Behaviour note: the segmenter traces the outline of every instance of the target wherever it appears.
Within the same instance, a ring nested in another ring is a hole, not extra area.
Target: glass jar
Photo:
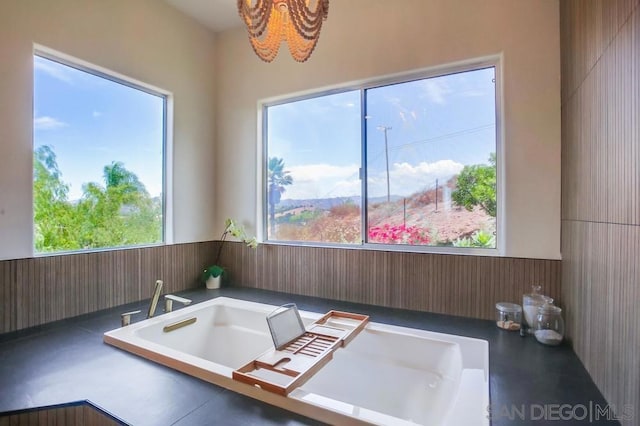
[[[538,342],[547,345],[558,345],[562,342],[564,335],[564,322],[561,315],[562,309],[550,303],[546,303],[540,307],[537,314],[534,334]]]
[[[499,328],[511,331],[515,331],[520,330],[521,326],[522,308],[520,305],[512,303],[502,302],[496,304],[496,324]]]
[[[540,294],[541,286],[534,285],[532,288],[532,293],[523,295],[523,304],[524,318],[528,327],[531,329],[535,328],[536,318],[538,314],[538,309],[546,303],[553,303],[553,299],[547,296]]]

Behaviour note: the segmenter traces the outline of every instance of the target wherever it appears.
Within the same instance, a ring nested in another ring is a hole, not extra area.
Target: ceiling
[[[237,0],[164,0],[169,4],[191,17],[215,32],[223,31],[235,27],[241,26],[242,21],[237,12]]]

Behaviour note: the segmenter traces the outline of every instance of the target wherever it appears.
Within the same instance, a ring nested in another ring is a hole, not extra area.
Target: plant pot
[[[217,277],[210,276],[206,281],[206,288],[209,289],[219,289],[221,284],[222,277],[221,275]]]

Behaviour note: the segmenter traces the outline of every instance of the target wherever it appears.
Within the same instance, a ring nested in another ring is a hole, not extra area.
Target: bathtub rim
[[[284,397],[235,380],[231,377],[233,369],[228,367],[151,341],[138,336],[136,332],[143,328],[188,318],[198,311],[214,305],[222,305],[245,309],[250,306],[266,315],[274,309],[273,305],[225,296],[220,296],[171,312],[108,331],[103,334],[103,342],[117,348],[221,387],[320,421],[344,425],[370,425],[374,423],[352,417],[326,407],[303,401],[294,396]],[[453,339],[460,348],[464,369],[483,370],[485,387],[483,387],[484,407],[488,406],[490,401],[489,376],[489,341],[482,339],[450,334],[369,321],[366,328],[372,327],[391,332],[439,341],[449,344]],[[320,318],[323,314],[310,311],[300,310],[300,314],[306,325]],[[478,358],[469,355],[471,345],[478,345],[483,355],[480,368],[470,366],[477,365]],[[380,413],[381,417],[397,420],[392,424],[403,425],[416,425],[412,422]],[[131,340],[142,341],[142,345],[134,343]],[[484,425],[489,425],[488,419],[485,418]],[[458,404],[454,403],[452,408]]]

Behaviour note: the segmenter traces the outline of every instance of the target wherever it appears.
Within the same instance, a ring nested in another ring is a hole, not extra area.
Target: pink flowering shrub
[[[429,244],[430,240],[428,235],[425,229],[414,226],[398,225],[382,224],[384,225],[371,227],[368,232],[369,242],[388,244],[398,244],[421,245]]]

